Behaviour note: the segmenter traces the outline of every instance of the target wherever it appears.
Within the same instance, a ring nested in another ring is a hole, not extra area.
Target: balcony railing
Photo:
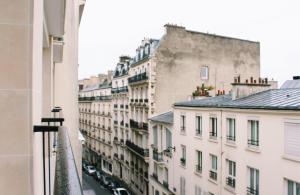
[[[111,92],[112,94],[121,93],[128,92],[128,87],[127,86],[123,86],[125,87],[113,88],[112,87]]]
[[[198,164],[197,163],[195,170],[197,173],[201,173],[202,171],[202,166]]]
[[[248,139],[248,145],[259,146],[259,140]]]
[[[209,175],[211,179],[216,180],[217,180],[217,173],[214,171],[210,171],[210,174]]]
[[[83,193],[75,162],[75,160],[72,149],[68,134],[67,129],[63,127],[59,129],[58,134],[57,146],[56,161],[56,165],[54,185],[54,194],[59,195],[72,195],[74,194],[83,195]]]
[[[227,185],[233,188],[235,188],[235,179],[231,177],[227,177],[226,180]]]
[[[135,120],[130,119],[130,127],[133,128],[145,130],[147,131],[148,129],[148,123],[133,121]]]
[[[136,145],[130,141],[128,140],[126,140],[126,146],[135,152],[144,157],[149,157],[149,149],[144,149]]]
[[[146,73],[146,72],[139,74],[131,77],[129,78],[128,79],[129,84],[136,82],[143,81],[143,80],[147,80],[148,78],[147,74]]]
[[[162,162],[163,160],[163,154],[161,151],[160,153],[154,150],[153,151],[153,159],[158,162]]]
[[[259,191],[251,187],[247,187],[247,194],[250,195],[258,195],[259,193]]]
[[[78,97],[78,100],[81,101],[87,101],[102,100],[110,100],[113,98],[109,95],[107,96],[100,96],[86,97]]]
[[[233,141],[233,143],[236,139],[235,136],[227,135],[227,140],[229,141]]]

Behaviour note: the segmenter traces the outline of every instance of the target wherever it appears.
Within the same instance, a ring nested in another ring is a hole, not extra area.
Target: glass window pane
[[[294,186],[292,181],[288,181],[288,195],[294,195],[294,191],[293,186]]]
[[[300,184],[298,183],[296,183],[296,195],[300,195]]]

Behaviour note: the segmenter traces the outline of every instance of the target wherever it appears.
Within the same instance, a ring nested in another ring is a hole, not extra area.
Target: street
[[[83,187],[84,195],[111,195],[111,194],[107,189],[100,185],[100,183],[96,181],[93,177],[88,175],[84,172],[82,173]]]

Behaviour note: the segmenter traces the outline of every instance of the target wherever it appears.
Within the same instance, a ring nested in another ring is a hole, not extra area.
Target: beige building
[[[2,114],[0,123],[2,135],[0,139],[1,146],[0,159],[0,194],[11,195],[34,195],[49,194],[49,189],[53,192],[59,189],[57,185],[55,166],[57,164],[56,157],[61,151],[51,144],[50,153],[46,150],[45,168],[47,172],[43,174],[42,133],[33,133],[33,125],[41,125],[41,117],[53,117],[51,111],[54,106],[60,106],[62,110],[59,115],[65,119],[64,126],[61,131],[67,130],[71,143],[78,172],[70,168],[69,172],[75,171],[74,178],[81,178],[81,142],[78,138],[78,105],[76,100],[77,96],[78,42],[78,29],[85,1],[71,0],[54,1],[48,0],[23,0],[21,1],[2,1],[0,8],[0,21],[1,47],[0,51],[1,61],[1,82],[0,90]],[[50,156],[50,177],[48,170],[49,166],[48,155]],[[51,133],[50,140],[53,141],[53,134]],[[73,193],[81,194],[80,190]],[[43,182],[44,175],[46,180]]]
[[[130,181],[129,175],[130,169],[129,164],[130,160],[130,156],[128,151],[127,151],[125,143],[128,138],[129,140],[129,105],[128,82],[128,76],[129,66],[131,58],[127,56],[120,56],[119,62],[117,64],[113,75],[112,84],[112,90],[113,118],[113,132],[114,138],[113,137],[114,150],[114,155],[113,174],[128,184]]]
[[[85,142],[83,148],[83,159],[95,165],[98,169],[103,171],[109,174],[112,174],[112,160],[113,148],[112,141],[113,137],[112,132],[112,107],[111,84],[111,71],[109,71],[107,75],[100,75],[97,77],[92,77],[78,83],[82,83],[83,87],[79,92],[79,110],[80,114],[79,119],[79,127],[85,139]]]
[[[149,161],[152,161],[151,152],[149,157],[149,146],[153,143],[149,142],[149,138],[152,132],[148,130],[148,118],[160,113],[166,112],[170,110],[173,103],[185,100],[189,98],[213,96],[217,94],[228,94],[231,88],[232,77],[237,76],[239,80],[251,77],[259,77],[260,73],[260,66],[259,43],[243,40],[187,30],[183,27],[172,25],[165,25],[166,31],[165,35],[159,40],[151,39],[144,39],[136,51],[136,55],[133,58],[130,65],[128,82],[130,102],[130,139],[126,141],[127,148],[131,153],[130,157],[132,162],[131,177],[131,184],[133,191],[139,194],[143,194],[152,193],[148,175]]]
[[[249,94],[243,97],[239,96],[235,93],[198,100],[175,103],[174,110],[174,122],[172,138],[173,145],[176,149],[169,167],[173,172],[173,183],[169,188],[176,194],[182,195],[203,194],[218,195],[245,194],[249,195],[270,194],[294,195],[300,193],[300,90],[296,88],[292,89],[275,89],[265,90],[271,87],[268,83],[260,82],[256,84],[243,83],[234,83],[236,89]]]

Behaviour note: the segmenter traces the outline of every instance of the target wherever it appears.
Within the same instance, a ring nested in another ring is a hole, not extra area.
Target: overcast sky
[[[189,30],[205,32],[255,41],[259,41],[261,45],[261,72],[263,77],[273,78],[281,83],[295,75],[300,75],[300,0],[294,0],[188,0],[110,0],[106,1],[96,0],[87,0],[80,26],[79,43],[79,78],[84,78],[114,69],[120,55],[126,54],[133,56],[143,37],[152,38],[161,38],[164,33],[164,24],[169,23],[185,26]]]

